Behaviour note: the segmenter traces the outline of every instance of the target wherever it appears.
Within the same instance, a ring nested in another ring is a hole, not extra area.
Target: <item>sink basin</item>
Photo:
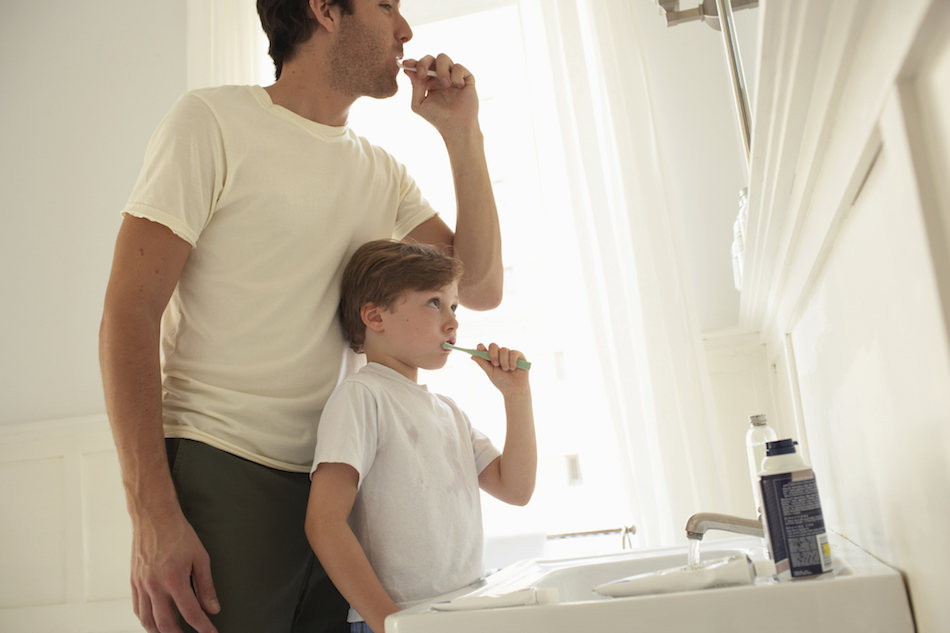
[[[784,583],[764,584],[612,599],[594,592],[593,587],[632,575],[683,566],[687,561],[687,546],[625,552],[601,556],[560,559],[535,559],[518,562],[488,577],[485,581],[389,616],[386,620],[386,633],[437,633],[528,632],[559,633],[595,631],[654,632],[686,631],[759,633],[763,631],[795,633],[802,631],[837,633],[880,631],[890,633],[913,633],[914,627],[902,575],[844,539],[830,532],[836,574],[827,577]],[[559,603],[529,606],[458,611],[436,611],[430,605],[463,597],[504,594],[528,588],[559,590]],[[704,562],[738,553],[761,557],[762,540],[755,537],[740,537],[704,543],[702,558]]]

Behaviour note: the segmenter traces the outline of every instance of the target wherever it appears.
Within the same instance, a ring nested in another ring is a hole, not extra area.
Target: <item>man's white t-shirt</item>
[[[371,363],[344,380],[330,397],[320,423],[314,459],[314,469],[321,463],[345,463],[359,472],[359,490],[348,522],[380,581],[400,610],[475,582],[483,576],[483,535],[478,476],[501,452],[471,422],[451,399],[434,393],[385,365]],[[351,610],[350,621],[362,619]]]
[[[123,213],[163,224],[193,247],[163,318],[162,333],[164,426],[166,436],[194,439],[258,463],[284,471],[309,472],[321,409],[341,376],[344,342],[336,316],[342,272],[353,252],[365,242],[383,238],[400,239],[436,214],[402,164],[346,127],[330,127],[310,121],[272,103],[266,91],[258,86],[228,86],[195,91],[182,96],[152,136],[139,179]]]

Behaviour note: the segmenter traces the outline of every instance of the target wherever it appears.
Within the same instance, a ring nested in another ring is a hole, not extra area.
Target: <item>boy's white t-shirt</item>
[[[165,436],[194,439],[274,469],[309,472],[320,411],[340,378],[345,346],[336,316],[342,272],[354,251],[365,242],[382,238],[401,239],[435,213],[401,163],[347,128],[317,124],[273,103],[260,86],[229,86],[193,91],[182,96],[153,134],[137,184],[123,213],[161,223],[193,246],[162,321],[163,405]]]
[[[483,537],[478,476],[501,452],[470,421],[451,399],[434,393],[385,365],[370,363],[357,373],[346,378],[331,395],[320,422],[313,470],[321,463],[346,463],[359,472],[359,490],[348,522],[383,586],[400,610],[467,585],[483,577]],[[351,610],[350,621],[363,619]]]

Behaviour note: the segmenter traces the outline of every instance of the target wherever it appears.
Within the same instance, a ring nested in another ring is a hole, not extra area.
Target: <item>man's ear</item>
[[[309,0],[309,6],[315,18],[319,24],[329,32],[333,32],[338,29],[342,15],[340,5],[332,5],[326,0]]]
[[[366,302],[360,309],[361,320],[367,328],[380,333],[384,328],[383,309],[373,302]]]

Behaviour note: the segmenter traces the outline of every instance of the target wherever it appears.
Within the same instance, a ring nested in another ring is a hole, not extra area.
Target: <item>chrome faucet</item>
[[[685,528],[689,539],[701,540],[707,531],[715,529],[741,534],[764,537],[763,523],[758,519],[748,519],[725,514],[701,512],[693,515],[688,519]]]

